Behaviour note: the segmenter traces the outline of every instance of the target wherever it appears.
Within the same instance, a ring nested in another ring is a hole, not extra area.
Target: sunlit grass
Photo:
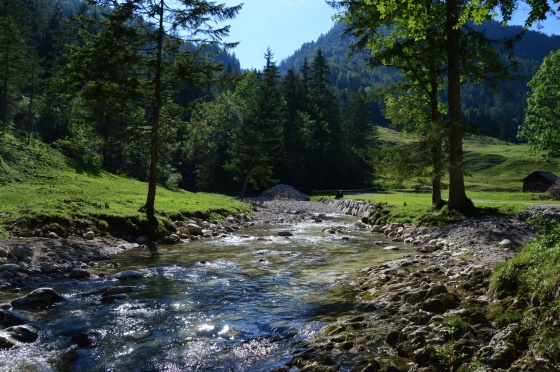
[[[47,146],[39,143],[29,147],[25,146],[8,134],[1,139],[0,188],[0,230],[2,225],[24,225],[30,222],[38,223],[43,220],[68,221],[78,218],[103,220],[110,219],[143,219],[145,214],[139,210],[145,205],[148,187],[146,183],[75,164]],[[196,215],[223,214],[248,211],[248,205],[234,198],[222,195],[207,193],[194,193],[181,190],[170,190],[160,186],[157,190],[155,207],[158,214],[170,219]]]
[[[528,144],[517,144],[488,137],[468,135],[463,140],[465,180],[465,186],[468,193],[475,191],[501,192],[522,192],[522,179],[534,171],[550,171],[560,176],[560,163],[557,159],[545,160],[541,154],[531,156]],[[410,142],[416,139],[413,135],[399,132],[385,128],[379,128],[380,140],[386,145]],[[402,184],[403,188],[412,188],[413,185],[430,183],[428,179],[409,179]],[[394,175],[382,173],[379,177],[390,184]],[[444,176],[443,183],[445,184],[449,182]]]

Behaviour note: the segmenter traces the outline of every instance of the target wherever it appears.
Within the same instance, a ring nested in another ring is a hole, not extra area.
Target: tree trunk
[[[458,11],[457,0],[446,0],[446,14],[447,18],[446,27],[446,32],[448,44],[448,94],[449,116],[449,145],[450,149],[449,158],[449,193],[448,208],[463,213],[471,213],[475,208],[471,200],[467,198],[465,191],[463,170],[462,166],[463,160],[462,140],[463,132],[460,114],[461,110],[460,89],[460,58],[459,31],[456,27],[458,23]]]
[[[441,190],[442,192],[441,182],[443,170],[442,153],[442,143],[439,138],[434,140],[431,145],[431,152],[433,168],[432,185],[432,204],[433,208],[437,209],[441,209],[444,204],[442,199]]]
[[[254,167],[251,167],[247,172],[245,177],[243,183],[241,191],[240,198],[243,199],[247,188],[249,179],[252,177],[252,174],[254,170]]]
[[[441,127],[441,115],[439,109],[439,100],[438,96],[439,90],[437,66],[435,66],[435,63],[430,63],[429,67],[430,89],[429,93],[431,116],[431,133],[427,136],[431,136],[430,145],[433,172],[432,177],[432,207],[440,210],[443,206],[443,202],[441,192],[441,181],[443,173],[442,148]],[[430,49],[435,53],[436,48],[433,36],[429,36]]]
[[[150,135],[150,164],[149,171],[148,192],[146,206],[146,212],[148,220],[152,223],[156,223],[155,212],[155,202],[157,179],[158,150],[159,144],[158,134],[162,101],[161,97],[162,73],[162,56],[164,27],[163,22],[164,4],[164,0],[161,0],[159,8],[159,25],[157,41],[157,56],[154,80],[154,91],[153,104],[152,123]]]
[[[9,76],[10,52],[10,41],[6,41],[5,50],[5,67],[3,73],[2,105],[2,133],[6,132],[7,124],[8,100],[8,92],[9,86],[8,82]],[[4,14],[7,15],[8,11],[9,1],[6,1],[4,5]],[[3,31],[7,35],[8,33],[7,26]]]

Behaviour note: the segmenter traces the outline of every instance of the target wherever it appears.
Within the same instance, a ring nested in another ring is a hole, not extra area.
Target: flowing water
[[[302,223],[288,228],[295,235],[287,239],[276,235],[287,226],[263,226],[242,230],[226,238],[201,240],[172,246],[160,247],[156,253],[146,250],[134,249],[114,258],[123,265],[117,270],[106,270],[107,276],[86,281],[63,281],[52,283],[52,287],[69,300],[47,311],[22,313],[42,328],[39,341],[13,349],[0,351],[0,371],[11,371],[269,371],[281,367],[293,357],[295,343],[307,339],[330,320],[353,309],[355,295],[349,285],[353,277],[360,269],[410,253],[405,245],[399,252],[389,252],[372,244],[379,236],[353,228],[351,233],[331,235],[323,233],[322,229],[330,225],[350,225],[356,218],[340,215],[326,216],[322,223]],[[134,292],[112,303],[102,303],[99,296],[104,289],[119,285],[138,286]],[[144,278],[121,283],[111,278],[111,274],[130,269],[143,271]],[[79,333],[88,334],[93,344],[87,347],[78,347],[70,338]]]

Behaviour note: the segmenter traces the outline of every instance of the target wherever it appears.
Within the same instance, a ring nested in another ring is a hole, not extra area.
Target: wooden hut
[[[558,176],[548,171],[535,171],[526,177],[522,180],[523,184],[523,192],[546,192],[550,186],[554,184],[558,180]]]

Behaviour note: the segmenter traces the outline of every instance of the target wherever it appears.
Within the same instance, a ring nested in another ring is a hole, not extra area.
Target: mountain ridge
[[[503,26],[495,21],[487,21],[481,25],[472,27],[479,31],[484,31],[487,37],[496,41],[522,34],[522,38],[514,44],[513,50],[502,50],[504,57],[512,56],[519,66],[513,72],[516,76],[514,80],[504,81],[496,90],[488,85],[464,84],[462,90],[463,120],[471,126],[472,132],[478,132],[509,141],[516,141],[518,127],[523,123],[526,104],[526,96],[529,89],[527,84],[540,66],[543,60],[551,51],[560,49],[560,36],[554,34],[550,36],[538,31],[526,30],[520,26]],[[371,93],[398,78],[398,72],[394,69],[380,67],[373,69],[366,64],[367,54],[349,56],[349,47],[352,41],[352,36],[343,36],[346,25],[339,23],[317,39],[303,44],[290,56],[279,63],[279,72],[284,75],[291,67],[298,71],[306,57],[310,63],[317,50],[321,49],[329,61],[331,69],[331,87],[340,92],[346,92],[364,89]],[[389,125],[388,121],[382,116],[383,104],[380,100],[373,103],[374,123],[383,126]]]

